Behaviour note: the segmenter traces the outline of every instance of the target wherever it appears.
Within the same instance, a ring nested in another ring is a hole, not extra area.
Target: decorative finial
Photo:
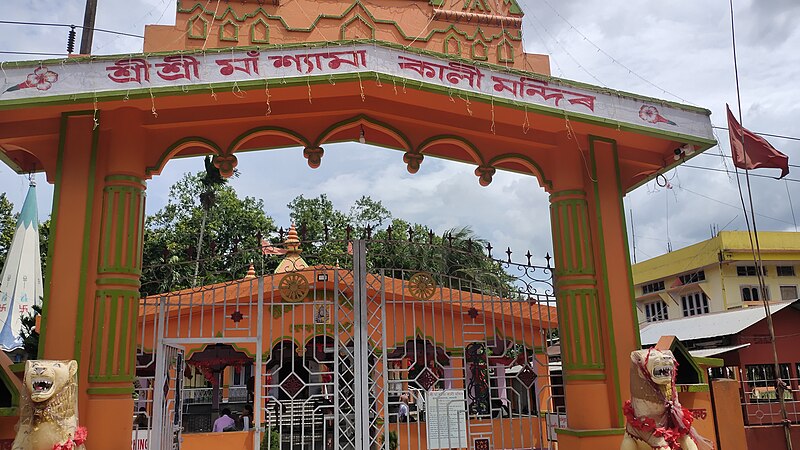
[[[246,276],[243,278],[248,279],[252,279],[256,278],[256,274],[253,262],[251,260]]]

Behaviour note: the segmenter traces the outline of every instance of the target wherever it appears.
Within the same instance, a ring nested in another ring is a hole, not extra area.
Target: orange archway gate
[[[323,163],[326,143],[358,140],[400,151],[398,158],[413,173],[423,169],[426,157],[441,157],[474,165],[478,183],[488,185],[497,169],[533,175],[550,198],[568,425],[558,431],[560,449],[613,448],[623,434],[622,400],[627,396],[629,352],[639,347],[622,202],[623,194],[715,142],[707,110],[548,77],[547,57],[522,52],[519,8],[513,0],[483,1],[316,2],[301,0],[287,4],[244,1],[215,9],[180,0],[176,27],[148,27],[144,54],[5,64],[0,106],[0,157],[17,172],[43,171],[55,187],[40,357],[80,361],[81,417],[90,430],[93,448],[125,448],[130,440],[135,320],[139,289],[146,180],[158,174],[170,158],[211,153],[223,174],[233,172],[238,152],[299,146],[312,169]]]

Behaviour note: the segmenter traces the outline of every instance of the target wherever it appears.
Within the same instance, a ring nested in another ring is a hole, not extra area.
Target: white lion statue
[[[20,418],[17,428],[17,434],[11,450],[85,450],[86,430],[78,425],[77,386],[77,373],[78,367],[76,361],[28,360],[25,367],[24,384],[20,402]]]
[[[698,450],[698,446],[707,449],[713,449],[713,444],[698,434],[692,426],[693,417],[690,411],[679,404],[675,383],[675,379],[678,365],[671,351],[662,351],[653,349],[635,351],[631,353],[631,399],[626,402],[623,409],[627,420],[626,431],[620,450]]]

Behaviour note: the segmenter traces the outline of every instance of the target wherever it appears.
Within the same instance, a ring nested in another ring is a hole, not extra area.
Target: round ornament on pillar
[[[309,167],[313,169],[320,167],[321,163],[321,159],[324,154],[324,149],[320,147],[308,147],[303,150],[303,155],[307,160]]]
[[[475,175],[479,177],[479,181],[480,185],[485,187],[489,185],[493,181],[493,176],[496,172],[496,168],[489,166],[480,166],[475,169]]]
[[[424,158],[424,154],[418,153],[406,152],[403,157],[403,161],[407,164],[407,171],[412,174],[417,173]]]
[[[238,164],[238,161],[235,155],[215,155],[213,158],[213,163],[216,168],[219,169],[221,175],[225,178],[229,178],[233,175],[234,171]]]

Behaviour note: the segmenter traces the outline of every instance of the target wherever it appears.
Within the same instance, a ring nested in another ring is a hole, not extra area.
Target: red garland
[[[78,427],[75,432],[74,437],[62,444],[56,444],[53,446],[53,450],[72,450],[77,448],[82,445],[86,442],[87,434],[87,429],[84,427]]]
[[[683,412],[682,426],[678,425],[670,426],[670,419],[671,415],[667,410],[667,426],[657,427],[654,419],[647,417],[640,418],[636,417],[630,399],[624,403],[623,412],[627,419],[628,424],[637,430],[652,434],[657,437],[663,437],[671,450],[681,450],[680,439],[688,434],[694,419],[691,413],[688,409],[681,407]],[[666,406],[671,409],[671,404]]]

